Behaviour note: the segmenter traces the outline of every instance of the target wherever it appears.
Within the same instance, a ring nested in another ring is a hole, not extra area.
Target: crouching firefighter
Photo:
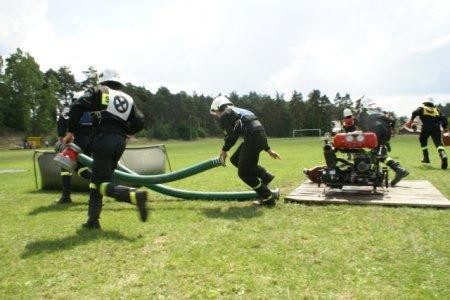
[[[83,153],[90,156],[91,154],[91,140],[92,118],[90,112],[83,112],[75,130],[74,135],[75,136],[74,143],[82,149]],[[62,195],[57,203],[61,204],[72,203],[71,196],[71,172],[65,169],[61,169],[62,191]],[[65,106],[61,114],[58,118],[57,126],[58,140],[60,146],[66,133],[69,117],[69,106]],[[74,171],[81,177],[90,181],[91,176],[91,172],[85,165],[78,164]],[[72,98],[72,102],[79,97],[83,95],[83,93],[76,93]]]
[[[390,142],[391,135],[391,131],[390,124],[391,120],[385,116],[382,112],[374,111],[367,112],[369,111],[364,110],[359,117],[360,123],[360,127],[365,131],[369,132],[373,132],[376,134],[378,142],[377,148],[374,151],[376,156],[378,160],[384,163],[389,167],[395,172],[394,179],[389,183],[392,187],[396,186],[403,178],[409,175],[409,172],[405,169],[401,167],[400,163],[388,156],[388,152],[386,147],[386,143]]]
[[[279,155],[269,147],[265,130],[261,123],[253,113],[247,110],[241,108],[235,107],[229,99],[223,96],[219,96],[212,101],[210,111],[218,120],[219,125],[225,134],[224,144],[220,153],[220,158],[224,163],[227,156],[227,152],[233,147],[239,137],[242,136],[244,140],[231,157],[230,160],[233,165],[238,168],[238,176],[259,195],[259,199],[253,203],[257,205],[268,206],[275,206],[276,202],[279,197],[279,188],[273,194],[268,187],[269,183],[274,179],[274,175],[270,174],[268,171],[258,164],[260,152],[264,149],[273,159],[281,159]]]
[[[148,214],[146,205],[148,192],[113,184],[113,173],[125,148],[127,135],[134,134],[143,128],[144,121],[143,116],[136,106],[132,97],[122,91],[123,86],[117,72],[113,70],[105,69],[99,76],[99,83],[97,87],[86,90],[83,96],[77,99],[71,106],[69,113],[68,131],[63,141],[66,145],[74,140],[74,133],[78,123],[84,111],[91,111],[93,119],[92,138],[92,155],[93,159],[88,212],[88,220],[82,226],[91,229],[100,229],[99,219],[102,207],[102,197],[106,196],[114,198],[120,202],[126,202],[136,205],[142,221],[145,222]]]

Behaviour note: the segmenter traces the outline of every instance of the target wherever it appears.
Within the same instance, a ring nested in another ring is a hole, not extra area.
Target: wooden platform
[[[450,201],[428,181],[424,180],[403,180],[395,188],[381,189],[377,189],[378,193],[374,194],[371,187],[364,187],[346,186],[342,189],[333,189],[327,188],[323,185],[320,187],[310,181],[305,182],[285,197],[285,202],[323,204],[347,204],[370,205],[402,206],[425,207],[429,207],[450,208]]]

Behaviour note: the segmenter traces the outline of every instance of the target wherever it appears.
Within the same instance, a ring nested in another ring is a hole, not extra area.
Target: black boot
[[[445,152],[445,150],[439,149],[439,155],[441,159],[441,169],[447,169],[448,165],[448,158]]]
[[[87,222],[82,225],[83,228],[90,229],[101,229],[101,227],[99,221],[101,211],[102,207],[102,195],[95,189],[91,189],[90,192],[90,196],[88,206],[88,218]]]
[[[97,218],[97,220],[92,219],[88,219],[87,222],[82,224],[82,227],[86,229],[101,229],[101,226]]]
[[[430,162],[429,156],[428,149],[424,149],[422,150],[423,154],[423,158],[421,162],[424,163],[429,164]]]
[[[391,152],[391,147],[389,142],[388,141],[385,145],[388,152]]]
[[[260,197],[258,200],[251,202],[255,205],[271,207],[273,207],[275,206],[277,201],[279,198],[280,194],[280,190],[278,188],[273,192],[272,193],[269,189],[270,194],[266,197]]]
[[[72,203],[72,201],[70,195],[70,189],[63,189],[62,194],[60,198],[56,203],[61,204],[68,204]]]
[[[71,192],[71,176],[69,175],[63,175],[61,176],[62,180],[62,194],[60,198],[56,203],[61,204],[67,204],[72,202],[70,194]]]
[[[144,223],[147,219],[148,215],[148,211],[146,206],[147,200],[147,191],[136,191],[135,189],[124,186],[119,185],[117,186],[111,183],[103,183],[102,185],[105,195],[111,197],[115,198],[118,202],[125,202],[135,204],[140,216],[140,218]]]
[[[405,177],[409,175],[409,172],[405,169],[401,167],[399,163],[393,160],[390,160],[387,164],[388,166],[394,170],[395,174],[394,178],[391,182],[391,187],[393,187],[397,184]]]
[[[142,222],[145,222],[147,219],[148,215],[148,211],[146,206],[147,202],[147,196],[148,196],[146,191],[136,191],[136,206],[137,208]]]

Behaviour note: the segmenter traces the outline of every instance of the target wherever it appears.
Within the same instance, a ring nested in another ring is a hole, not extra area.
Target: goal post
[[[292,136],[293,138],[297,137],[306,136],[316,136],[321,137],[322,135],[322,130],[317,128],[314,128],[310,129],[296,129],[292,131]]]

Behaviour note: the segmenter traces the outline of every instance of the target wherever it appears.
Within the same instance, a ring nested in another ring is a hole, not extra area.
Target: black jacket
[[[222,148],[223,151],[228,151],[236,142],[240,135],[246,139],[251,138],[254,132],[259,131],[265,131],[264,128],[258,119],[251,111],[233,106],[228,106],[224,111],[218,121],[220,127],[225,135],[224,144]],[[268,145],[266,140],[264,148],[265,152],[271,148]]]
[[[419,107],[415,110],[413,112],[410,120],[414,120],[418,115],[424,126],[429,127],[442,125],[443,129],[447,129],[448,123],[446,116],[437,108],[436,108],[434,104],[429,102],[425,102],[423,106]]]
[[[128,115],[125,120],[111,113],[107,109],[110,101],[114,101],[114,106],[116,102],[116,99],[109,99],[109,94],[116,91],[120,91],[113,88],[113,86],[109,87],[107,83],[104,85],[100,85],[96,87],[86,90],[84,95],[73,102],[69,113],[68,132],[74,132],[84,111],[90,111],[93,119],[93,134],[104,133],[111,133],[123,135],[131,134],[135,133],[143,128],[143,115],[132,101],[132,108],[128,108],[131,102],[127,101],[121,102],[124,104],[122,108],[127,111]],[[119,99],[118,105],[121,104]]]
[[[82,116],[80,121],[78,122],[77,126],[73,132],[77,135],[83,134],[84,135],[89,135],[91,134],[92,126],[92,120],[89,113],[88,112],[84,112]],[[59,115],[57,123],[57,131],[58,137],[64,137],[67,131],[68,131],[69,115],[69,110],[68,108],[64,108],[61,114]]]

